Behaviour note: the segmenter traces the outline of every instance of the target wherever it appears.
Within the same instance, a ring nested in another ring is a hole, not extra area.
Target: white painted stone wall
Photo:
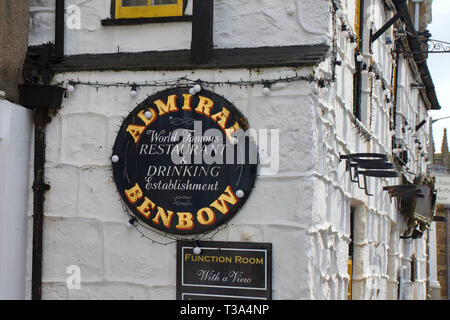
[[[283,0],[281,6],[279,1],[265,0],[215,0],[214,13],[215,17],[214,28],[214,45],[218,48],[253,47],[325,43],[328,36],[329,4],[327,0]],[[66,0],[66,20],[70,22],[79,17],[79,27],[74,24],[69,23],[70,27],[66,26],[66,54],[159,51],[181,49],[190,49],[192,22],[162,23],[122,26],[102,26],[100,20],[110,17],[110,0]],[[31,0],[30,39],[30,45],[37,45],[54,40],[54,0]]]
[[[317,197],[312,210],[314,224],[310,227],[311,237],[311,248],[315,248],[310,260],[310,275],[314,276],[316,284],[311,298],[336,298],[345,299],[346,292],[339,291],[339,283],[348,282],[345,253],[338,254],[338,248],[348,249],[349,240],[350,206],[356,207],[352,293],[354,299],[397,299],[398,270],[405,266],[408,276],[405,280],[405,299],[426,299],[426,254],[425,239],[399,240],[407,228],[405,219],[396,210],[394,199],[390,200],[387,192],[382,190],[383,186],[401,184],[400,179],[385,179],[369,178],[369,191],[375,195],[370,198],[351,181],[343,163],[339,163],[339,154],[366,152],[375,152],[391,154],[391,136],[389,126],[389,106],[384,100],[380,81],[370,80],[367,74],[363,76],[362,97],[362,116],[359,124],[372,137],[368,143],[364,142],[355,131],[352,94],[355,62],[348,40],[341,35],[337,38],[338,48],[338,60],[342,61],[342,65],[337,67],[337,82],[330,89],[320,89],[316,99],[315,118],[316,165],[315,190]],[[409,87],[415,80],[407,61],[400,59],[398,90],[398,112],[406,118],[409,124],[402,133],[401,116],[397,116],[397,128],[396,137],[403,141],[410,154],[406,176],[411,183],[415,174],[426,172],[425,160],[420,155],[414,136],[415,126],[426,117],[426,110],[416,90]],[[386,44],[385,35],[392,35],[392,29],[374,43],[373,54],[369,54],[368,42],[369,32],[365,26],[363,54],[365,63],[369,65],[373,59],[381,75],[392,87],[393,60],[389,52],[392,47]],[[374,0],[366,2],[366,25],[372,21],[377,31],[393,14],[385,13],[383,1]],[[354,28],[355,1],[342,1],[349,28]],[[415,283],[410,282],[410,267],[413,254],[417,260],[417,274]],[[427,131],[422,129],[418,135],[426,154]],[[323,73],[332,73],[328,61],[319,66]]]
[[[118,88],[100,89],[79,86],[64,100],[63,107],[48,126],[46,175],[51,188],[46,197],[45,207],[44,236],[43,294],[45,299],[117,299],[175,299],[176,253],[175,243],[165,246],[152,243],[126,227],[127,217],[113,182],[109,158],[116,135],[123,118],[153,89],[140,89],[138,98],[131,98],[128,89]],[[308,268],[305,252],[310,243],[306,242],[308,227],[311,223],[313,170],[312,154],[304,151],[310,149],[314,106],[308,82],[298,82],[274,88],[270,96],[263,95],[261,87],[247,88],[225,87],[215,88],[215,92],[224,96],[236,105],[248,118],[252,128],[280,128],[280,170],[278,175],[258,178],[249,200],[239,213],[230,221],[229,226],[215,236],[215,240],[273,242],[273,271],[274,298],[279,299],[299,299],[308,297]],[[161,73],[103,72],[59,74],[55,81],[77,77],[102,81],[140,81],[161,79]],[[194,73],[169,72],[163,77],[170,79],[188,75],[203,79],[230,80],[251,79],[255,76],[247,70],[224,70],[220,71],[198,71]],[[80,290],[69,290],[65,287],[66,267],[77,264],[81,269],[82,283]],[[291,69],[264,69],[258,77],[277,78],[281,75],[296,74]],[[152,232],[147,235],[160,242],[166,243],[171,241]],[[313,70],[305,68],[298,72],[308,74]],[[28,263],[28,281],[32,264]]]
[[[375,194],[369,198],[350,180],[343,161],[339,163],[339,154],[362,152],[380,152],[390,155],[389,110],[384,101],[379,83],[375,83],[371,100],[367,76],[363,87],[364,111],[360,124],[371,136],[371,142],[364,142],[353,126],[353,85],[354,57],[348,41],[339,35],[337,53],[342,65],[337,68],[337,81],[329,87],[320,89],[302,81],[273,87],[270,96],[263,95],[262,88],[217,87],[213,90],[230,100],[247,116],[251,128],[280,129],[280,170],[276,176],[259,177],[247,204],[213,240],[273,242],[273,299],[347,299],[349,278],[347,264],[350,235],[350,207],[356,207],[355,254],[353,284],[353,297],[357,299],[397,299],[398,271],[404,265],[409,271],[412,254],[416,256],[419,272],[414,285],[407,278],[403,287],[405,298],[423,299],[425,295],[425,240],[399,240],[407,225],[382,187],[399,183],[398,179],[369,179],[369,191]],[[124,117],[140,102],[156,90],[141,88],[137,98],[131,98],[129,88],[95,89],[79,85],[64,101],[63,107],[48,126],[46,176],[52,189],[46,195],[44,233],[43,299],[175,299],[175,243],[164,246],[151,242],[126,227],[127,217],[113,181],[109,159],[116,134]],[[243,1],[215,0],[215,45],[220,48],[330,43],[332,26],[329,2],[302,0],[279,3],[267,0]],[[83,1],[82,30],[67,30],[66,54],[109,52],[126,51],[161,50],[190,48],[190,23],[157,24],[121,27],[102,27],[99,21],[109,15],[109,1]],[[317,67],[293,70],[289,68],[263,69],[256,72],[243,69],[178,72],[85,72],[57,75],[55,82],[75,79],[104,82],[135,82],[178,78],[183,76],[208,81],[271,79],[298,74],[327,76],[331,74],[330,58]],[[31,44],[39,44],[53,39],[52,1],[35,1],[32,16]],[[401,110],[415,127],[416,119],[426,115],[426,108],[417,109],[417,92],[410,90],[411,74],[403,60],[400,74]],[[387,80],[391,78],[390,59],[382,39],[374,47],[373,58]],[[81,269],[81,290],[68,290],[66,267],[77,264]],[[424,161],[415,157],[408,168],[415,173],[424,172]],[[348,0],[343,2],[348,21],[354,21],[354,1]],[[31,232],[28,250],[27,284],[31,278]],[[408,129],[404,137],[397,133],[413,151],[414,141]],[[383,1],[373,0],[373,12],[378,18]],[[168,239],[149,231],[148,236],[159,242],[168,243]],[[383,22],[377,18],[375,23],[378,28]],[[426,142],[426,131],[420,137]],[[33,221],[29,209],[29,225]],[[141,41],[142,37],[155,41]]]

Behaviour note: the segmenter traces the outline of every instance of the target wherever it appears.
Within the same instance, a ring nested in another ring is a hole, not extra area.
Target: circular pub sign
[[[205,89],[195,94],[186,87],[180,87],[157,92],[138,105],[124,120],[116,139],[111,157],[115,182],[119,192],[126,204],[141,221],[164,232],[183,235],[207,232],[230,220],[244,204],[252,189],[257,173],[257,148],[249,134],[248,122],[241,112],[231,103],[223,97]]]

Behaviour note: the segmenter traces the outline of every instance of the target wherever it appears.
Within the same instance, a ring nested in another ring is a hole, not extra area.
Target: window
[[[186,0],[114,0],[114,19],[139,18],[149,18],[172,17],[183,16],[185,4]]]
[[[361,94],[362,79],[361,72],[363,63],[356,61],[356,57],[359,51],[362,51],[363,47],[363,43],[362,38],[363,38],[364,14],[364,0],[355,0],[355,29],[357,40],[358,47],[355,49],[355,63],[356,71],[354,75],[354,100],[353,113],[358,120],[362,120],[362,112],[361,108],[362,92]]]

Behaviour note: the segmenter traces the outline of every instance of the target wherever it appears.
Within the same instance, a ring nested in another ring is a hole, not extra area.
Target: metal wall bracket
[[[395,197],[403,199],[420,198],[424,198],[424,194],[423,194],[421,189],[415,184],[407,184],[403,185],[398,185],[382,187],[384,191],[388,191],[389,196],[391,197]]]
[[[375,153],[354,153],[356,154],[340,155],[340,160],[346,160],[346,171],[348,171],[352,182],[357,182],[359,189],[365,190],[365,194],[369,196],[373,196],[373,194],[369,193],[367,187],[367,177],[393,178],[399,176],[397,171],[388,170],[395,168],[392,163],[387,162],[388,158],[385,154]],[[360,174],[363,178],[363,187],[360,183]]]
[[[370,35],[370,52],[372,52],[372,44],[383,34],[398,20],[402,17],[401,16],[399,13],[397,13],[388,21],[377,31],[376,31],[373,35],[371,30]]]

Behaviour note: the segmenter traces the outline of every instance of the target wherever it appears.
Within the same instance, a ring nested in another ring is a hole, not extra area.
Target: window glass
[[[125,7],[143,6],[146,6],[148,2],[148,0],[122,0],[122,6]]]
[[[184,0],[112,0],[116,2],[115,3],[115,8],[114,15],[115,19],[128,18],[153,18],[168,17],[183,16],[184,6]]]
[[[151,3],[153,5],[164,5],[177,4],[177,0],[152,0]]]

